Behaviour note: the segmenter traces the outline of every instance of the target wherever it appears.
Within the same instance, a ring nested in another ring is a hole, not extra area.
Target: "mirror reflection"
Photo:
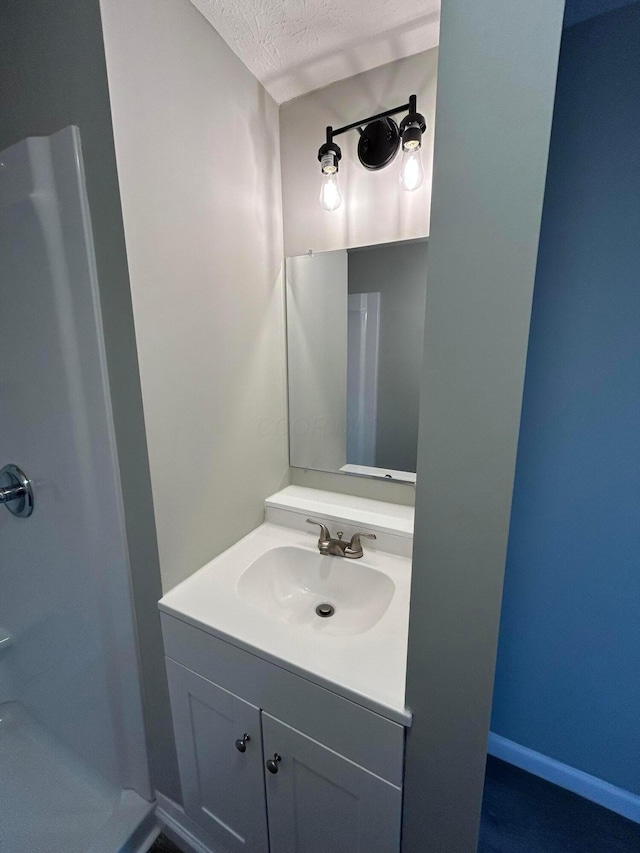
[[[427,240],[416,240],[305,255],[286,259],[290,462],[297,467],[415,482],[420,389],[426,297]]]

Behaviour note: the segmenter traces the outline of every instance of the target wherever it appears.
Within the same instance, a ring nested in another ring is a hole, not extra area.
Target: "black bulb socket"
[[[320,148],[318,152],[318,159],[321,163],[326,156],[331,155],[333,159],[333,164],[337,173],[338,169],[338,164],[342,157],[341,148],[332,141],[330,142],[325,142]]]
[[[400,125],[400,130],[403,150],[409,150],[421,147],[422,134],[426,131],[426,121],[420,113],[414,112],[410,112],[402,121]]]

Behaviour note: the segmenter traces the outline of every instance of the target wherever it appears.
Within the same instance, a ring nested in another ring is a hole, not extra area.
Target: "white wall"
[[[285,378],[278,106],[188,0],[102,0],[101,5],[114,131],[138,347],[163,586],[171,588],[262,521],[264,497],[287,482]]]
[[[409,632],[406,702],[415,716],[407,735],[402,838],[402,853],[476,852],[480,815],[502,590],[534,280],[546,173],[564,0],[508,0],[448,0],[442,5],[437,134],[427,296],[425,351],[419,431],[418,475]]]
[[[281,105],[280,112],[285,257],[300,255],[311,249],[325,251],[428,236],[430,227],[431,187],[438,49],[434,48],[337,82]],[[378,172],[366,172],[357,159],[358,132],[350,132],[337,138],[343,154],[339,174],[344,204],[336,211],[328,213],[319,205],[320,173],[317,152],[325,137],[326,125],[337,127],[406,102],[411,94],[417,94],[419,111],[427,118],[428,130],[423,139],[424,184],[414,193],[403,192],[398,183],[401,155],[387,168]],[[291,477],[293,483],[406,504],[414,503],[414,486],[292,468]]]
[[[324,251],[427,236],[429,232],[433,138],[438,50],[434,48],[337,82],[282,105],[280,110],[285,256],[301,255],[309,250]],[[337,127],[407,102],[411,94],[418,95],[418,110],[427,118],[428,130],[423,139],[423,159],[425,180],[421,188],[412,193],[404,192],[397,184],[402,153],[386,168],[378,172],[367,172],[357,159],[358,132],[353,130],[336,138],[343,155],[338,172],[344,201],[337,211],[327,212],[319,205],[320,167],[317,157],[318,148],[324,142],[326,125]]]

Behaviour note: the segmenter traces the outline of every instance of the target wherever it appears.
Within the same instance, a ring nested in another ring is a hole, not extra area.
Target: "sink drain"
[[[326,603],[320,603],[316,608],[316,614],[321,617],[326,618],[331,616],[335,613],[335,609],[333,605]]]

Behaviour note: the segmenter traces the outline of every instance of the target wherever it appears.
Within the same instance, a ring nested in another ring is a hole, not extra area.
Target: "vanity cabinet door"
[[[270,853],[398,853],[400,845],[401,790],[312,739],[263,712],[262,716],[269,826]]]
[[[167,665],[173,719],[185,811],[187,815],[199,824],[224,851],[250,853],[268,853],[268,842],[261,733],[260,709],[169,659]],[[248,734],[250,739],[241,741]]]

